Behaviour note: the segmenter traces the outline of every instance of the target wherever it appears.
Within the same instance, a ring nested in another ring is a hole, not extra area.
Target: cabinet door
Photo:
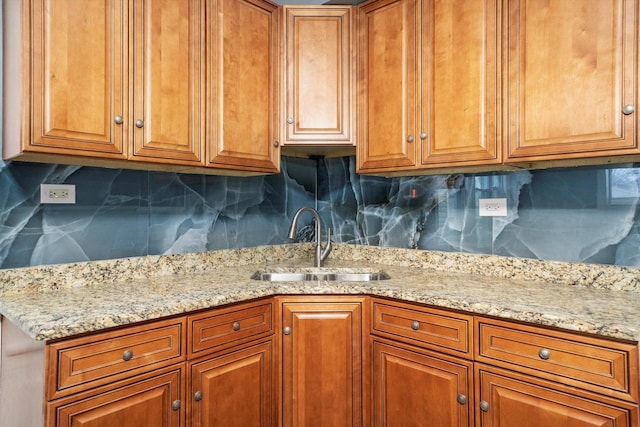
[[[149,0],[134,1],[134,19],[134,107],[130,125],[133,132],[132,160],[139,160],[177,164],[200,164],[202,160],[204,127],[204,8],[204,0],[164,2],[159,7]]]
[[[31,8],[32,63],[30,69],[23,69],[23,74],[32,78],[22,83],[32,87],[23,93],[30,93],[30,124],[27,116],[25,124],[23,150],[28,151],[55,154],[67,154],[125,159],[127,155],[125,147],[125,128],[122,123],[128,112],[127,105],[127,45],[128,39],[127,18],[128,12],[126,0],[116,0],[98,2],[91,0],[41,0],[22,2],[24,8]]]
[[[191,419],[193,427],[220,426],[234,427],[255,426],[265,427],[274,425],[273,420],[272,386],[273,382],[272,340],[241,349],[231,353],[211,358],[191,365]]]
[[[426,167],[439,167],[494,164],[499,164],[501,160],[500,113],[501,106],[500,79],[500,20],[498,0],[423,0],[422,7],[423,22],[422,29],[422,115],[420,136],[422,145],[422,165]]]
[[[478,426],[487,427],[513,425],[522,427],[559,426],[572,427],[628,427],[638,425],[638,410],[636,405],[598,397],[588,394],[576,395],[575,389],[537,380],[533,378],[476,364],[476,380],[479,391],[476,395],[478,400],[478,407],[476,419]]]
[[[352,48],[352,8],[348,6],[324,6],[320,7],[284,6],[285,50],[285,137],[284,144],[355,144],[353,137],[354,121],[355,63],[353,57],[355,52]]]
[[[358,124],[357,163],[359,173],[391,171],[414,168],[416,164],[416,118],[418,109],[417,94],[418,59],[417,54],[417,36],[419,25],[419,15],[416,8],[416,0],[380,0],[360,6],[358,10],[358,81],[357,120]]]
[[[207,28],[208,63],[207,72],[207,105],[209,109],[207,120],[207,145],[208,149],[207,160],[210,166],[262,172],[279,172],[278,132],[279,108],[279,11],[276,4],[259,0],[212,0],[213,6],[209,9]]]
[[[510,73],[505,80],[508,100],[508,149],[506,161],[531,161],[548,159],[575,158],[638,153],[635,131],[636,113],[624,115],[624,105],[636,106],[636,87],[637,13],[635,0],[594,1],[590,0],[559,1],[537,0],[509,0],[507,4],[508,32],[507,65]]]
[[[183,368],[173,368],[169,370],[166,369],[160,372],[137,377],[89,393],[83,393],[58,400],[48,404],[48,420],[46,425],[50,427],[174,427],[185,425],[185,411],[181,404],[184,394],[184,382],[182,376]]]
[[[285,426],[362,426],[362,372],[361,359],[362,302],[328,302],[324,303],[302,302],[285,302],[282,307],[283,319],[283,422]]]
[[[392,427],[396,426],[409,427],[431,426],[446,427],[473,426],[473,401],[471,381],[473,373],[471,362],[444,357],[438,354],[410,347],[393,345],[374,339],[373,346],[374,417],[376,426]]]

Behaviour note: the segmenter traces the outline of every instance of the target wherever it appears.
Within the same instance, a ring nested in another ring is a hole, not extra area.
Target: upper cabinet
[[[421,169],[477,165],[495,165],[501,162],[500,129],[500,60],[499,39],[500,35],[499,2],[495,0],[470,1],[460,0],[379,0],[360,5],[358,26],[359,36],[358,65],[360,88],[358,102],[358,170],[364,173],[388,173]]]
[[[220,168],[253,170],[261,172],[279,172],[279,166],[279,67],[279,36],[280,14],[276,4],[260,0],[211,0],[212,5],[209,9],[207,18],[208,80],[207,96],[210,109],[207,113],[207,164]]]
[[[128,99],[129,35],[128,25],[129,9],[126,1],[97,2],[90,0],[70,0],[28,1],[6,0],[4,4],[4,35],[6,42],[4,54],[4,157],[8,158],[24,154],[28,160],[46,159],[46,155],[73,155],[117,159],[127,159],[128,136],[126,132],[129,109]]]
[[[418,30],[420,25],[417,0],[380,0],[366,3],[358,7],[358,51],[357,76],[359,85],[357,104],[357,164],[358,172],[387,172],[415,168],[417,156],[417,144],[415,140],[416,124],[419,105],[418,94],[419,61],[418,54]]]
[[[482,165],[495,165],[501,162],[501,122],[500,17],[500,0],[422,0],[422,36],[421,49],[422,57],[421,95],[422,103],[420,129],[421,157],[421,167],[438,167]]]
[[[549,159],[580,158],[621,154],[639,154],[636,136],[637,68],[637,5],[635,0],[614,0],[605,2],[586,0],[561,1],[509,0],[506,12],[509,30],[506,36],[506,64],[509,70],[505,83],[508,111],[507,162],[535,161]]]
[[[284,6],[284,39],[284,90],[283,145],[355,145],[355,55],[353,33],[353,9],[349,6]]]
[[[178,163],[202,165],[203,155],[205,97],[204,92],[205,75],[204,24],[205,0],[197,0],[166,2],[159,7],[150,0],[136,0],[133,4],[133,86],[132,115],[128,120],[131,145],[131,159],[167,163]],[[48,0],[57,8],[58,0]]]
[[[3,3],[5,40],[22,40],[5,48],[3,157],[23,160],[182,171],[204,173],[270,173],[279,171],[278,149],[279,17],[278,6],[265,0],[194,0],[153,4],[148,0],[8,0]]]

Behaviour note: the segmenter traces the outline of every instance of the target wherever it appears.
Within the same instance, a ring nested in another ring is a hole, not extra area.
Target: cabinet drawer
[[[476,360],[500,366],[611,396],[633,401],[637,401],[637,387],[638,353],[635,345],[593,337],[580,336],[572,333],[559,331],[533,326],[504,322],[492,319],[476,318],[479,339]]]
[[[189,317],[190,342],[189,355],[198,355],[227,348],[272,334],[273,330],[273,303],[269,301],[263,301],[258,303],[244,304],[224,309],[218,309],[199,315]]]
[[[121,379],[133,375],[185,360],[185,319],[172,319],[90,336],[58,342],[48,346],[48,382],[49,398],[51,399]]]
[[[460,356],[471,356],[471,350],[472,316],[423,307],[414,306],[406,304],[377,301],[373,301],[373,333],[424,347]]]

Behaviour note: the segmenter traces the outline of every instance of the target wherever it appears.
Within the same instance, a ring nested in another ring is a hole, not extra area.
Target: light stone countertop
[[[391,276],[390,280],[366,282],[263,282],[250,279],[252,273],[260,269],[288,269],[312,266],[312,245],[283,245],[192,254],[146,257],[4,270],[0,270],[0,313],[36,340],[50,340],[267,296],[298,294],[363,294],[389,297],[447,308],[517,320],[632,341],[640,341],[640,270],[633,268],[552,262],[491,256],[344,245],[336,245],[325,267],[343,269],[350,268],[384,270]]]

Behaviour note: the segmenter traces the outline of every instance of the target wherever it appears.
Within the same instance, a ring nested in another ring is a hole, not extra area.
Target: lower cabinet
[[[190,364],[190,388],[192,403],[190,414],[190,426],[197,427],[216,426],[235,427],[256,426],[267,427],[273,425],[272,394],[273,381],[272,374],[273,343],[271,339],[267,341],[243,347],[229,353],[214,356],[205,360]]]
[[[365,298],[343,297],[281,298],[282,328],[282,421],[284,426],[317,427],[363,426],[363,384],[362,380],[363,364],[362,338]]]
[[[185,413],[182,407],[184,392],[183,367],[179,366],[144,375],[139,376],[88,392],[70,396],[48,404],[48,425],[60,427],[139,427],[143,426],[156,427],[177,427],[185,425]]]
[[[375,337],[372,341],[373,355],[373,395],[375,419],[375,425],[391,427],[397,426],[410,427],[431,426],[448,427],[473,426],[473,389],[472,385],[473,367],[471,362],[450,357],[418,348],[385,341]]]

